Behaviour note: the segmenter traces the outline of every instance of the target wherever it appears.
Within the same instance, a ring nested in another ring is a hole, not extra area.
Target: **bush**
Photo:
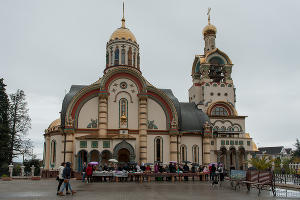
[[[34,165],[35,167],[34,176],[39,176],[40,174],[40,161],[37,159],[33,159],[24,161],[25,170],[24,168],[25,173],[30,174],[31,174],[31,166]]]

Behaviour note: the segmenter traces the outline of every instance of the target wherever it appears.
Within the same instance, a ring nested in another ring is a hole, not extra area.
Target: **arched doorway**
[[[245,163],[245,149],[242,147],[240,147],[238,153],[239,153],[238,156],[239,154],[238,158],[240,159],[238,159],[239,167],[240,170],[245,170],[246,166]]]
[[[79,172],[82,171],[83,165],[83,163],[87,163],[87,152],[84,150],[82,150],[78,152],[77,156],[78,164],[78,168],[77,168]]]
[[[131,161],[134,161],[135,159],[135,154],[133,146],[124,140],[118,144],[114,147],[113,153],[113,157],[114,159],[118,159],[119,162],[119,151],[120,153],[120,159]],[[128,151],[123,150],[121,149],[125,149]],[[129,153],[129,159],[127,158],[128,156]]]
[[[118,159],[116,159],[120,162],[124,162],[126,163],[130,161],[130,153],[128,149],[124,148],[123,148],[119,150],[118,153]]]
[[[230,169],[237,169],[239,168],[235,165],[237,165],[236,158],[236,149],[233,147],[231,147],[230,150],[230,157],[229,155],[230,163]]]

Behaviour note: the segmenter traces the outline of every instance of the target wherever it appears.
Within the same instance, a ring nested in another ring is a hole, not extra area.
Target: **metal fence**
[[[275,176],[275,183],[279,183],[290,184],[300,185],[300,177],[294,174],[274,174]]]

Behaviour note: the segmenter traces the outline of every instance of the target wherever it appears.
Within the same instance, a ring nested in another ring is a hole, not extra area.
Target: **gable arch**
[[[130,68],[124,67],[122,68],[120,68],[112,70],[108,72],[101,78],[100,83],[100,91],[108,91],[108,88],[111,82],[116,79],[121,78],[127,78],[131,80],[137,85],[140,94],[146,92],[146,85],[147,85],[145,80],[140,73]],[[126,71],[124,70],[125,68],[126,70]]]
[[[207,114],[210,115],[211,115],[213,109],[218,106],[223,107],[229,112],[228,114],[232,116],[236,116],[238,115],[235,108],[230,104],[226,102],[222,101],[218,101],[214,103],[209,106],[207,110]]]

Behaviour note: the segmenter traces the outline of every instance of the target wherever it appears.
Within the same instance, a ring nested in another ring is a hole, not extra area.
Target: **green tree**
[[[9,123],[8,118],[9,104],[9,100],[7,95],[3,78],[1,78],[0,81],[0,177],[3,173],[7,173],[7,170],[9,162],[9,156],[10,148],[9,144],[10,138]]]
[[[262,156],[262,158],[254,157],[251,158],[249,162],[254,167],[258,170],[267,170],[271,168],[272,167],[273,159],[269,158],[266,157],[268,156]]]
[[[9,117],[10,139],[10,147],[9,162],[12,162],[13,157],[14,157],[20,154],[20,151],[22,147],[23,138],[31,127],[31,120],[28,113],[27,103],[25,99],[25,94],[23,90],[17,90],[17,92],[13,94],[10,95]]]
[[[294,152],[293,150],[293,157],[296,158],[300,158],[300,143],[299,139],[296,139],[296,143],[294,145],[296,148]]]

